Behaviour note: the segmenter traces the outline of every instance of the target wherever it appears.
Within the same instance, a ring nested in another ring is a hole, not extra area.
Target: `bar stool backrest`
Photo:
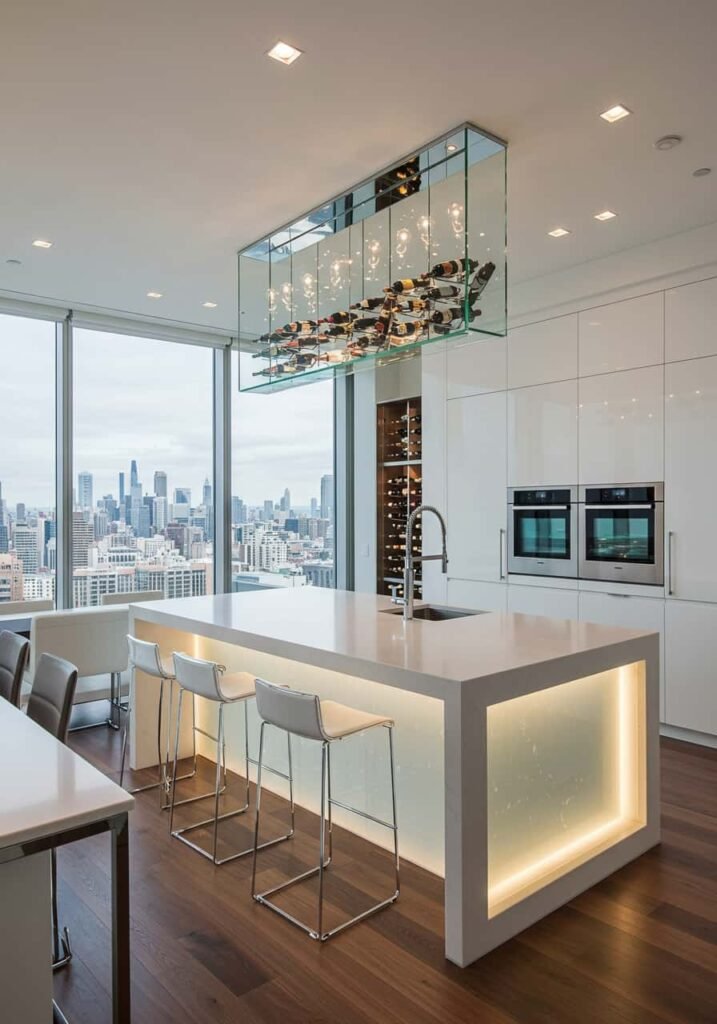
[[[198,659],[182,653],[174,652],[175,677],[177,681],[183,688],[213,701],[224,700],[220,682],[220,668],[216,663],[202,659]]]
[[[256,699],[259,716],[266,722],[293,734],[319,741],[327,739],[322,722],[320,701],[317,695],[289,689],[258,678],[256,678]]]
[[[74,665],[63,659],[44,653],[38,660],[27,708],[28,717],[44,728],[62,743],[66,743],[70,716],[78,677],[78,670]]]
[[[9,631],[1,631],[0,636],[0,696],[16,706],[20,706],[20,696],[23,677],[29,656],[29,640]]]
[[[162,665],[159,645],[155,643],[141,640],[128,634],[127,639],[129,651],[129,664],[151,676],[158,677],[165,677],[166,673]]]

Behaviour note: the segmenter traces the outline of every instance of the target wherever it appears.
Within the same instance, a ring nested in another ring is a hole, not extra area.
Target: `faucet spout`
[[[422,505],[412,511],[407,522],[404,573],[404,593],[403,616],[405,622],[413,619],[414,595],[414,562],[441,559],[442,571],[446,575],[448,566],[447,545],[447,534],[445,521],[441,513],[432,505]],[[442,537],[442,550],[440,555],[413,556],[413,534],[418,517],[429,511],[436,516],[440,524]]]

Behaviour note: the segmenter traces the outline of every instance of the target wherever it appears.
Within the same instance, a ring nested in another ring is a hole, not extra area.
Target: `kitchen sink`
[[[413,615],[413,619],[417,619],[431,621],[440,621],[483,614],[484,612],[464,609],[441,606],[427,605],[420,605],[414,608]],[[399,607],[381,610],[383,613],[395,615],[403,615],[403,606],[397,606]]]

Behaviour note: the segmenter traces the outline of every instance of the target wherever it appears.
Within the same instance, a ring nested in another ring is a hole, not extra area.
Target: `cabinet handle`
[[[504,559],[503,555],[504,547],[504,538],[506,532],[504,528],[499,528],[499,578],[503,581],[506,577],[503,571]]]
[[[667,550],[668,560],[668,597],[674,594],[672,574],[672,564],[673,560],[672,556],[674,531],[668,531],[668,538]]]

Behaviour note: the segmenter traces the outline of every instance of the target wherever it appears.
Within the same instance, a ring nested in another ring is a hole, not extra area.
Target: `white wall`
[[[461,604],[626,624],[658,630],[663,638],[661,711],[664,723],[706,743],[717,731],[717,556],[709,551],[717,507],[717,477],[712,462],[717,445],[717,224],[513,288],[509,338],[430,347],[423,355],[424,488],[447,513],[450,564],[447,582],[434,574],[426,580],[426,598]],[[506,580],[501,530],[506,530],[506,486],[665,481],[666,536],[671,535],[665,561],[671,576],[665,587],[644,587],[520,577]]]

